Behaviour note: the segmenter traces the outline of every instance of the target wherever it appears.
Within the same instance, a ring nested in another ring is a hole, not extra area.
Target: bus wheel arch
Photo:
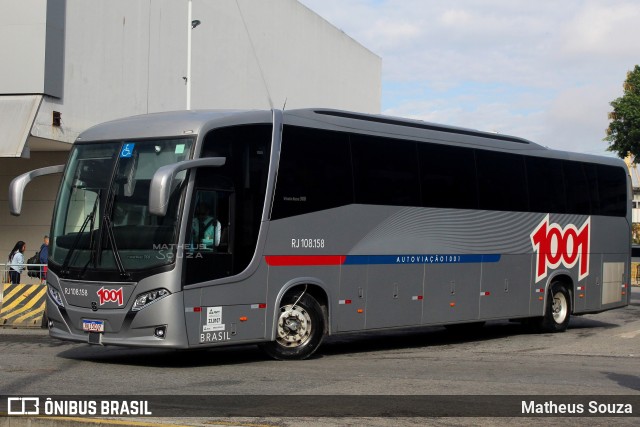
[[[297,360],[309,358],[320,345],[328,329],[328,299],[324,290],[319,286],[307,283],[293,286],[284,292],[276,307],[274,330],[276,339],[259,345],[268,355],[278,360]]]

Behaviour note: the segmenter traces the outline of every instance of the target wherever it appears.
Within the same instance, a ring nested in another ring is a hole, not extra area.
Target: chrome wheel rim
[[[281,345],[289,348],[302,346],[310,339],[312,331],[312,323],[310,315],[303,307],[290,305],[287,305],[281,308],[281,313],[278,319],[277,335],[276,340]]]
[[[567,316],[568,310],[568,306],[567,301],[565,295],[561,292],[556,292],[553,296],[552,312],[553,316],[555,322],[559,324],[563,323]]]

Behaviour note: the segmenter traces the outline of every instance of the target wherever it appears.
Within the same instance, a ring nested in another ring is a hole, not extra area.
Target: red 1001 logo
[[[117,302],[119,307],[123,305],[123,289],[122,287],[117,290],[113,289],[106,289],[102,287],[96,292],[99,297],[99,303],[101,306],[107,302]]]
[[[563,228],[556,223],[549,223],[549,214],[543,220],[530,235],[534,251],[537,255],[536,270],[536,283],[546,277],[549,269],[554,269],[562,265],[568,268],[572,268],[579,262],[579,281],[589,275],[590,229],[590,216],[579,229],[574,224],[569,224]]]

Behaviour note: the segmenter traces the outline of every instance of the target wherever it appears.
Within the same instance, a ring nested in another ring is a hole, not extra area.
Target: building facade
[[[380,112],[381,82],[381,59],[296,0],[121,0],[99,1],[73,0],[0,0],[0,51],[4,60],[0,72],[0,253],[8,254],[17,240],[27,241],[27,258],[37,250],[48,231],[60,177],[41,177],[26,188],[21,217],[11,217],[8,212],[7,192],[10,181],[20,173],[40,167],[64,163],[73,142],[80,133],[95,124],[124,116],[185,109],[190,88],[190,109],[253,109],[323,107],[374,113]]]

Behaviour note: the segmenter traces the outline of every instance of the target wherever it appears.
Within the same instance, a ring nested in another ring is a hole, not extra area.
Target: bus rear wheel
[[[317,349],[324,338],[324,318],[321,307],[313,297],[305,293],[296,293],[285,296],[281,301],[276,326],[276,340],[261,345],[262,349],[273,358],[279,360],[299,360],[309,358]]]
[[[550,287],[544,316],[538,320],[538,329],[542,332],[562,332],[566,331],[570,319],[571,309],[571,299],[570,294],[565,285],[560,282],[553,282]]]

